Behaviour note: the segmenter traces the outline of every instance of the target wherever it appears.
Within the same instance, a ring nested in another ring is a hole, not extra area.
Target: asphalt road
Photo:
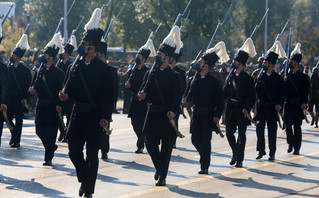
[[[266,155],[262,160],[255,160],[256,152],[256,141],[255,126],[250,126],[247,131],[247,139],[244,168],[236,168],[229,165],[231,151],[226,138],[221,138],[214,133],[212,143],[212,157],[209,175],[204,176],[196,174],[199,169],[199,156],[190,141],[189,126],[189,119],[180,118],[180,130],[186,137],[177,141],[177,149],[173,150],[166,187],[155,187],[155,182],[153,178],[154,169],[150,158],[145,149],[144,154],[135,154],[136,137],[130,124],[130,120],[124,114],[114,114],[112,126],[113,132],[110,139],[111,147],[108,160],[100,162],[94,197],[102,198],[107,197],[166,197],[237,197],[319,197],[319,130],[305,123],[303,125],[303,142],[299,157],[288,153],[284,130],[278,130],[276,162],[269,162]],[[6,127],[2,136],[2,144],[0,148],[0,198],[30,197],[34,198],[41,197],[65,197],[69,198],[77,196],[79,185],[75,174],[75,170],[68,156],[67,144],[58,142],[59,147],[53,160],[54,167],[43,167],[44,150],[39,139],[35,134],[34,121],[25,119],[20,149],[12,149],[8,144],[11,135]]]

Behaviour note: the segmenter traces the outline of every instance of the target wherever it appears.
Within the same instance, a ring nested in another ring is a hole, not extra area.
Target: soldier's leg
[[[232,159],[235,160],[236,160],[236,142],[235,135],[234,135],[236,131],[236,125],[231,124],[227,124],[226,127],[226,134],[228,142],[232,150]]]
[[[312,118],[311,125],[314,125],[315,119],[315,115],[313,111],[314,104],[313,100],[314,101],[312,98],[310,101],[309,99],[308,106],[308,111]]]
[[[178,123],[180,115],[181,114],[177,114],[174,118],[175,123],[178,130]],[[176,144],[177,136],[175,137],[174,135],[173,144],[173,148],[176,148]]]
[[[292,121],[289,119],[285,119],[286,128],[287,142],[287,143],[289,146],[288,151],[289,149],[290,153],[294,145],[293,135],[292,126]]]
[[[240,162],[242,162],[244,159],[244,155],[246,140],[246,133],[247,125],[244,123],[240,123],[238,127],[238,136],[236,148],[237,154],[237,160],[236,158],[237,163]]]
[[[52,160],[53,159],[55,150],[57,149],[56,140],[58,129],[58,123],[52,122],[47,122],[45,126],[46,146],[45,144],[45,161],[47,162]]]
[[[85,193],[88,194],[93,194],[95,186],[99,163],[98,158],[99,142],[99,138],[89,138],[89,139],[86,144],[86,156],[87,154],[86,160],[88,164],[88,181],[86,185]]]
[[[259,153],[259,155],[265,155],[265,137],[264,133],[265,127],[265,122],[264,120],[260,120],[260,121],[256,127],[257,143],[257,150]]]
[[[141,115],[143,116],[133,115],[135,116],[131,117],[131,123],[133,127],[134,132],[136,133],[137,139],[136,145],[138,149],[143,149],[144,147],[145,137],[145,133],[143,131],[143,127],[145,119],[145,116]]]
[[[102,157],[102,159],[107,159],[108,147],[108,143],[107,143],[108,141],[107,136],[105,132],[103,132],[101,136],[100,142],[100,146]]]
[[[22,130],[23,122],[23,113],[22,111],[20,112],[16,112],[15,115],[15,125],[14,129],[15,128],[14,132],[13,143],[18,144],[20,143],[21,139]]]
[[[1,147],[1,143],[3,128],[3,124],[4,126],[3,122],[5,122],[1,119],[1,115],[0,118],[0,145]]]
[[[152,160],[152,161],[157,173],[161,174],[160,159],[160,153],[158,145],[159,145],[159,140],[160,142],[159,136],[157,133],[153,133],[150,131],[146,131],[146,147],[149,154]]]
[[[299,154],[299,151],[301,147],[302,139],[302,129],[301,131],[302,120],[296,120],[294,124],[294,154]]]
[[[272,157],[276,156],[275,155],[276,149],[277,130],[277,121],[275,120],[269,120],[268,122],[267,120],[268,134],[269,151],[269,156]]]
[[[165,180],[167,175],[170,161],[171,157],[172,149],[175,135],[170,135],[174,133],[175,132],[171,131],[170,134],[166,134],[162,135],[161,140],[161,144],[160,159],[159,164],[160,162],[160,169],[161,171],[160,176],[160,180]]]
[[[83,182],[87,182],[87,168],[88,164],[84,158],[83,149],[85,142],[85,140],[82,134],[77,135],[79,136],[73,136],[68,140],[68,144],[69,154],[70,159],[75,167],[77,175],[78,181],[82,183]]]

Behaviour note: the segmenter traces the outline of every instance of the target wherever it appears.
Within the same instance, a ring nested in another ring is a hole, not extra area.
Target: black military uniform
[[[302,133],[301,129],[302,121],[305,115],[304,114],[302,108],[301,109],[302,104],[307,104],[308,100],[308,96],[310,87],[309,77],[305,74],[298,70],[294,73],[291,71],[289,72],[285,81],[285,93],[284,114],[283,118],[286,126],[287,142],[289,146],[288,149],[289,154],[294,148],[294,154],[299,155],[299,151],[301,146],[302,138]],[[299,53],[291,55],[290,62],[295,61],[299,64],[303,56]]]
[[[277,127],[277,122],[279,118],[277,112],[275,109],[275,105],[283,106],[284,96],[284,83],[283,79],[280,75],[273,71],[269,74],[264,71],[259,77],[256,81],[255,85],[257,97],[257,101],[256,112],[254,119],[259,121],[256,127],[257,139],[257,150],[259,153],[256,159],[260,159],[264,155],[266,154],[265,149],[265,135],[264,137],[265,124],[267,123],[268,132],[269,152],[269,160],[274,160],[276,149]],[[274,65],[275,65],[279,55],[271,51],[266,55],[265,60]],[[264,69],[267,70],[267,68]]]
[[[52,160],[54,156],[54,153],[57,148],[56,142],[57,132],[60,121],[56,107],[61,105],[60,104],[58,97],[59,90],[61,90],[64,76],[62,71],[56,67],[52,64],[50,67],[46,67],[45,63],[42,63],[39,69],[35,74],[33,78],[31,83],[31,87],[36,90],[38,97],[35,120],[36,128],[36,133],[41,140],[45,149],[45,156],[44,161],[46,162],[42,165],[52,165]],[[44,54],[48,55],[55,58],[59,50],[58,44],[54,44],[51,46],[46,47]]]
[[[70,70],[70,72],[67,77],[68,81],[65,86],[65,93],[67,93],[69,98],[73,96],[75,101],[71,117],[71,121],[67,132],[67,136],[69,147],[69,156],[76,169],[78,181],[82,183],[79,194],[81,197],[84,192],[86,196],[90,196],[93,194],[98,170],[98,153],[102,136],[104,132],[100,124],[101,119],[104,119],[110,122],[113,104],[113,80],[111,71],[107,65],[95,56],[89,63],[85,62],[85,58],[81,58]],[[85,31],[83,39],[81,40],[88,42],[97,48],[104,31],[97,27]],[[86,159],[83,155],[83,149],[85,143],[86,145]],[[85,52],[80,54],[83,57]],[[79,46],[80,49],[85,46]],[[96,13],[97,9],[93,12]]]
[[[242,162],[244,158],[244,154],[246,139],[246,133],[247,125],[250,125],[250,121],[243,113],[243,108],[249,113],[253,106],[255,102],[255,92],[253,78],[250,76],[243,70],[238,74],[233,73],[226,84],[224,88],[224,99],[227,100],[226,105],[225,119],[226,129],[226,135],[233,154],[232,159],[230,163],[232,165],[237,162],[236,167],[242,167]],[[239,51],[236,55],[234,60],[236,60],[245,65],[249,55],[243,51]],[[234,133],[236,132],[238,126],[238,137],[236,142]]]
[[[150,104],[145,121],[146,147],[150,155],[156,170],[154,178],[159,181],[155,184],[158,186],[162,186],[166,185],[166,178],[168,171],[169,164],[171,156],[172,148],[176,134],[173,127],[169,124],[169,120],[167,114],[170,110],[176,114],[179,112],[180,98],[180,83],[179,74],[168,67],[160,68],[163,64],[163,60],[167,61],[167,57],[169,58],[173,57],[177,43],[174,42],[181,39],[174,33],[180,29],[176,26],[174,26],[159,48],[157,58],[152,70],[146,73],[142,87],[142,92],[146,93],[146,99]],[[161,150],[159,150],[159,144],[161,144]],[[148,74],[151,72],[150,77]],[[174,46],[171,46],[173,42]],[[169,64],[166,61],[165,64]]]
[[[68,101],[62,103],[62,109],[61,116],[66,115],[67,120],[66,127],[69,124],[72,111],[72,108],[74,103],[73,99],[69,99]],[[60,55],[62,55],[56,65],[59,69],[63,71],[64,75],[65,77],[72,62],[68,59],[65,63],[63,54]],[[61,121],[59,127],[60,134],[58,140],[61,141],[66,142],[66,130],[63,125]],[[70,57],[74,49],[74,47],[72,44],[68,43],[64,48],[65,52],[64,53],[69,55]]]
[[[314,67],[316,68],[313,68],[313,73],[311,77],[311,89],[310,89],[308,109],[309,112],[312,117],[311,125],[314,125],[315,123],[315,127],[318,128],[319,109],[319,72],[319,68],[318,67]],[[315,113],[312,111],[315,110]]]
[[[23,123],[23,114],[28,110],[22,103],[23,98],[27,101],[29,97],[28,89],[31,82],[31,74],[30,70],[21,63],[15,66],[11,63],[8,69],[10,77],[10,101],[8,111],[9,120],[12,126],[14,126],[12,132],[11,130],[12,136],[10,142],[11,147],[19,147],[20,145],[21,136]],[[13,124],[13,118],[15,118],[15,124]]]
[[[9,78],[7,66],[4,63],[0,61],[0,104],[8,104],[9,100],[10,102],[9,95]],[[1,144],[1,138],[3,129],[4,121],[3,113],[1,111],[0,113],[0,146]],[[2,37],[1,39],[0,37],[0,43],[1,41]]]
[[[133,129],[137,137],[137,142],[136,144],[137,148],[136,152],[139,153],[143,152],[145,141],[145,131],[143,131],[144,122],[147,109],[146,102],[148,101],[144,100],[139,100],[138,96],[137,95],[139,90],[140,90],[145,74],[148,70],[148,69],[145,65],[140,68],[139,69],[136,65],[135,67],[132,71],[132,73],[129,78],[130,79],[127,79],[129,84],[131,85],[131,89],[132,93],[131,100],[129,106],[129,111],[128,115],[131,119],[131,123],[133,127]]]

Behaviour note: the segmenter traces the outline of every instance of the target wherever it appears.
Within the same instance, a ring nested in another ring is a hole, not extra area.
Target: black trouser
[[[72,114],[67,136],[68,140],[69,156],[71,160],[75,167],[77,175],[78,181],[82,183],[83,190],[86,194],[90,194],[94,193],[95,184],[97,176],[98,166],[99,163],[98,158],[98,152],[100,147],[102,132],[102,127],[100,127],[99,122],[100,122],[99,113],[76,113]],[[86,158],[84,158],[83,150],[84,148],[84,144],[86,144]]]
[[[1,110],[0,112],[0,146],[1,144],[2,134],[3,130],[4,122]]]
[[[20,143],[22,130],[23,122],[23,113],[22,108],[19,112],[19,110],[11,112],[8,113],[8,118],[11,125],[12,127],[13,125],[13,130],[11,130],[12,137],[11,138],[11,142],[16,144]],[[13,122],[13,117],[15,117],[15,125]]]
[[[169,121],[165,113],[157,114],[159,113],[149,113],[148,118],[146,121],[145,126],[146,143],[146,147],[154,165],[157,172],[160,176],[160,179],[163,180],[166,178],[168,171],[172,150],[173,142],[175,134],[172,127],[169,125]],[[159,144],[161,144],[161,150],[159,150]]]
[[[266,121],[261,119],[256,127],[257,141],[257,151],[261,152],[265,152],[265,135],[264,137],[265,125],[267,121],[268,135],[269,152],[269,156],[274,156],[276,151],[276,147],[277,129],[277,121],[275,120],[268,120]]]
[[[36,125],[36,133],[42,142],[43,145],[45,149],[45,156],[44,161],[51,161],[54,156],[54,152],[56,148],[56,143],[55,145],[57,135],[58,127],[58,123],[54,122],[36,122],[35,127]]]
[[[110,148],[110,144],[109,139],[110,136],[108,135],[103,131],[103,132],[101,136],[100,148],[101,150],[102,155],[104,155],[108,153]]]
[[[287,142],[290,146],[293,146],[295,151],[299,151],[301,147],[302,137],[302,132],[301,127],[302,123],[302,119],[285,119],[286,128]]]
[[[136,145],[138,149],[142,149],[144,148],[145,140],[145,131],[144,133],[143,129],[145,118],[145,114],[141,114],[143,115],[135,115],[131,116],[131,123],[133,127],[134,132],[135,132],[137,137],[137,141]]]
[[[242,162],[244,158],[245,145],[246,141],[246,133],[247,125],[244,123],[238,123],[238,137],[236,142],[235,135],[233,134],[235,134],[237,127],[237,125],[235,124],[227,124],[226,127],[226,135],[230,146],[232,150],[233,159],[238,162]]]

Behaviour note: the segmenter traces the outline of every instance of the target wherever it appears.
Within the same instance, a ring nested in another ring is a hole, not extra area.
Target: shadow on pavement
[[[168,189],[172,192],[182,196],[188,197],[192,197],[197,198],[197,197],[204,198],[221,198],[223,197],[219,196],[219,193],[206,193],[193,191],[186,189],[178,187],[180,186],[172,185],[168,185]]]

